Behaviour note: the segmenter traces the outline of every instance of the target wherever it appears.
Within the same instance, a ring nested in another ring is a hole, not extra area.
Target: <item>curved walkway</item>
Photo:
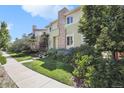
[[[34,71],[33,71],[30,69],[24,66],[20,63],[15,60],[14,58],[10,57],[10,55],[4,52],[3,51],[3,55],[7,58],[7,64],[4,65],[4,67],[6,71],[11,78],[17,85],[19,88],[71,88],[70,86],[63,84],[55,80],[40,74]]]

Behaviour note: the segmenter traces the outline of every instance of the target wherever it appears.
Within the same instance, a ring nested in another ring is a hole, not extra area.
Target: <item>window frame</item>
[[[69,48],[74,47],[74,34],[69,34],[71,35],[66,35],[66,48]],[[69,39],[70,38],[72,39]],[[69,41],[68,42],[68,40],[69,40]]]
[[[66,19],[66,23],[69,24],[73,23],[73,17],[72,16],[68,16]]]

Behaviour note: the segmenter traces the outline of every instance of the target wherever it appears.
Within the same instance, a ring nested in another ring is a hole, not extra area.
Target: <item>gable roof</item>
[[[73,10],[69,11],[70,12],[63,14],[66,16],[78,11],[82,9],[80,8],[83,6],[80,6],[78,7]]]

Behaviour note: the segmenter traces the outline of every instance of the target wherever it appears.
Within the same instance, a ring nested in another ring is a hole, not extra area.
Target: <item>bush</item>
[[[47,52],[47,56],[52,58],[55,59],[56,59],[57,54],[57,50],[55,49],[49,49]]]
[[[83,45],[79,47],[67,49],[51,49],[47,51],[48,57],[52,57],[54,59],[59,61],[68,63],[72,65],[73,67],[75,63],[74,63],[76,59],[76,54],[79,53],[81,53],[79,54],[83,56],[84,55],[91,55],[92,54],[94,56],[98,56],[97,51],[93,51],[95,50],[94,47],[88,46],[90,45],[84,44],[86,45]]]
[[[124,66],[124,61],[123,63],[114,61],[112,60],[104,60],[106,59],[102,60],[104,59],[100,60],[102,59],[98,59],[94,61],[97,61],[95,62],[94,63],[95,72],[91,74],[93,74],[92,78],[93,77],[92,81],[91,82],[91,87],[102,87],[106,88],[119,87],[124,87],[124,68],[123,70]]]
[[[7,61],[6,58],[0,55],[0,62],[2,65],[6,64]]]
[[[109,88],[124,87],[124,61],[122,62],[117,62],[109,59],[108,61],[108,59],[104,59],[101,57],[93,58],[95,57],[90,58],[90,56],[86,55],[84,56],[78,56],[76,62],[75,60],[76,67],[75,65],[75,69],[73,73],[75,77],[75,81],[78,87],[85,87],[102,88]]]
[[[84,55],[85,56],[80,56],[79,52],[76,57],[77,57],[76,61],[75,62],[75,68],[73,72],[74,80],[74,82],[77,84],[74,86],[79,87],[89,87],[90,85],[90,80],[91,82],[90,78],[92,74],[92,73],[94,70],[93,66],[91,66],[92,58],[93,60],[92,56]]]
[[[67,61],[69,63],[73,66],[75,66],[75,60],[77,60],[77,53],[81,54],[79,55],[81,56],[88,55],[88,56],[92,55],[94,57],[98,57],[102,55],[98,53],[95,49],[95,48],[86,44],[84,45],[79,46],[81,47],[71,48],[69,50],[68,56],[67,54],[64,59],[66,63]]]

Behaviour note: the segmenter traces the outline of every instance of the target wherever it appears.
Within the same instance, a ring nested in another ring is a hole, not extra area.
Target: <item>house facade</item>
[[[37,29],[36,26],[33,26],[33,32],[36,38],[36,44],[35,44],[37,49],[39,49],[40,39],[41,35],[45,32],[50,35],[49,36],[48,45],[49,49],[53,48],[55,49],[59,49],[63,48],[68,49],[74,47],[78,47],[82,44],[84,43],[82,33],[81,35],[78,31],[78,27],[80,19],[82,14],[81,7],[79,7],[75,9],[70,11],[66,8],[61,9],[58,13],[58,19],[55,20],[46,26],[45,29]]]
[[[64,48],[68,49],[72,47],[78,47],[85,42],[83,42],[83,38],[82,33],[81,35],[78,31],[78,27],[80,19],[82,14],[81,7],[79,7],[75,9],[70,11],[66,8],[61,9],[58,13],[58,19],[50,23],[47,27],[49,34],[49,49],[52,48],[58,49],[63,48]]]

